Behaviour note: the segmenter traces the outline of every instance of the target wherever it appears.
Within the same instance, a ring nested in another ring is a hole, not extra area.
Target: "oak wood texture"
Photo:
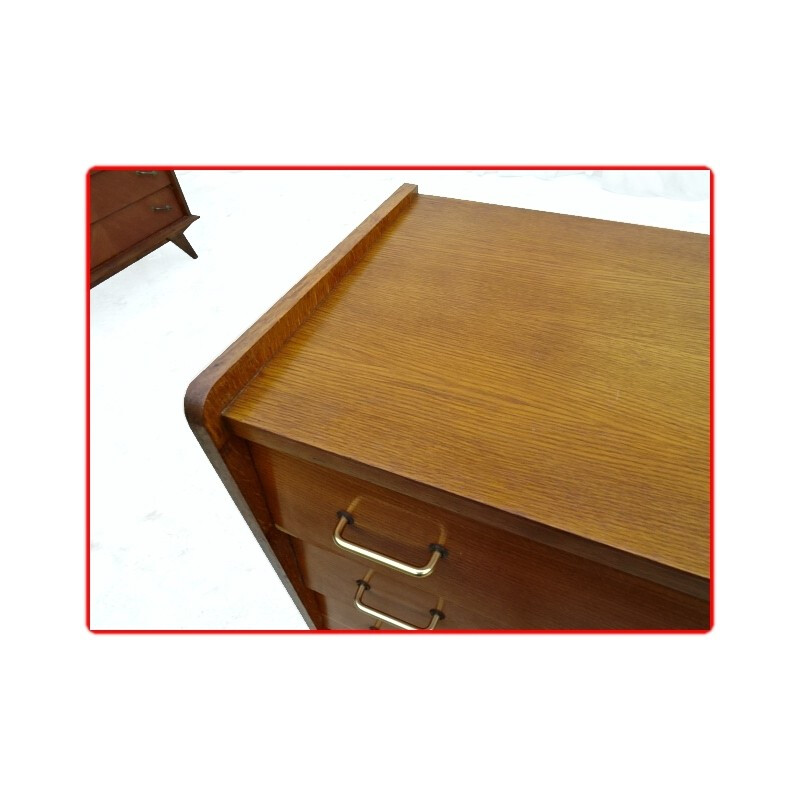
[[[322,609],[325,621],[326,629],[331,630],[375,630],[374,623],[370,624],[366,617],[350,604],[321,595],[317,595],[317,601]]]
[[[703,235],[438,198],[420,196],[331,296],[224,412],[240,436],[265,431],[532,521],[705,578],[709,573],[709,241]]]
[[[96,170],[91,172],[89,179],[90,207],[90,282],[93,287],[168,242],[173,242],[191,257],[198,257],[184,236],[185,229],[200,217],[191,214],[174,172],[163,170]]]
[[[463,607],[437,594],[425,580],[413,585],[407,585],[392,575],[373,571],[368,566],[297,540],[292,540],[304,580],[311,589],[324,597],[324,602],[320,604],[326,616],[331,614],[332,606],[338,609],[332,615],[345,622],[346,627],[369,628],[377,619],[355,608],[354,601],[358,580],[367,578],[370,588],[363,598],[367,604],[418,627],[424,628],[430,622],[430,610],[435,607],[444,613],[444,618],[437,623],[437,629],[500,629],[513,627],[506,622],[489,617],[479,609]],[[386,622],[382,627],[392,630],[400,629]]]
[[[371,569],[412,596],[418,591],[437,596],[496,621],[490,628],[537,629],[706,629],[710,619],[707,599],[671,589],[454,514],[443,509],[308,462],[254,445],[250,449],[276,527],[313,545],[310,550],[320,560],[324,557],[348,561],[355,573]],[[428,561],[430,544],[441,544],[448,551],[428,578],[408,577],[364,559],[345,554],[332,540],[338,509],[349,512],[356,523],[345,528],[345,539],[415,566]],[[308,585],[315,591],[335,597],[330,586],[318,578]],[[463,613],[457,620],[463,622],[471,619]]]
[[[491,607],[499,625],[524,620],[527,627],[707,628],[709,556],[708,236],[417,195],[415,186],[404,185],[190,385],[185,408],[192,428],[238,502],[248,505],[241,481],[270,509],[253,529],[260,536],[289,533],[330,552],[333,516],[321,527],[319,514],[333,514],[325,488],[353,480],[366,482],[373,499],[402,494],[408,512],[443,520],[465,554],[459,568],[440,563],[449,601]],[[298,603],[309,602],[317,627],[327,624],[319,599],[329,594],[309,590],[295,561],[282,577]],[[360,531],[395,549],[390,555],[411,560],[419,542],[394,535],[387,509],[377,531]],[[477,562],[493,557],[488,569],[509,570],[517,595],[487,594]],[[322,480],[309,474],[287,481],[275,472],[275,460],[288,456],[305,469],[331,469]],[[289,554],[272,552],[273,562],[293,562]]]
[[[270,359],[274,357],[332,291],[349,271],[416,196],[417,186],[404,184],[270,309],[189,385],[185,400],[185,412],[193,429],[206,431],[217,446],[227,440],[229,433],[223,428],[222,411]]]

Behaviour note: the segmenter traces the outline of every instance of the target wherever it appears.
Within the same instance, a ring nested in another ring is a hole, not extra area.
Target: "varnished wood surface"
[[[165,170],[144,171],[130,170],[100,170],[92,173],[90,177],[90,218],[93,223],[162,188],[172,184],[170,172]]]
[[[185,240],[183,232],[200,217],[193,215],[182,218],[140,241],[133,247],[91,269],[90,277],[92,288],[165,244],[172,243],[178,244],[177,239],[182,236]],[[192,257],[197,258],[196,252]]]
[[[90,286],[95,286],[168,242],[172,242],[193,258],[198,257],[183,233],[199,217],[191,213],[174,171],[156,170],[92,170],[89,177],[90,221]],[[169,210],[154,211],[153,206],[163,207],[170,206]]]
[[[354,565],[355,572],[371,569],[410,594],[419,591],[441,597],[498,622],[483,627],[525,629],[707,629],[709,624],[707,583],[702,597],[691,596],[501,530],[489,528],[430,505],[307,462],[253,445],[249,448],[276,527],[312,544],[317,562],[334,555],[327,563],[335,565],[341,557]],[[345,528],[345,539],[415,566],[427,562],[431,543],[444,545],[448,552],[428,578],[408,577],[340,549],[331,538],[339,509],[351,513],[356,523]],[[310,587],[329,596],[332,589],[319,578]]]
[[[323,614],[329,613],[329,602],[333,601],[341,611],[333,614],[340,620],[349,620],[353,627],[368,628],[377,619],[354,607],[354,601],[358,579],[364,579],[369,575],[369,589],[362,598],[366,604],[417,627],[424,628],[430,621],[430,609],[437,608],[446,615],[436,626],[442,629],[481,630],[512,629],[513,625],[489,617],[478,608],[465,608],[436,593],[423,580],[415,585],[399,581],[392,575],[377,572],[370,575],[370,568],[346,558],[297,540],[292,540],[305,582],[315,592],[324,596],[327,602],[319,604]],[[396,630],[400,628],[386,624],[387,629]],[[354,613],[346,614],[351,608]]]
[[[192,258],[195,259],[198,257],[197,253],[188,241],[184,233],[181,231],[169,236],[167,239]]]
[[[327,629],[332,630],[376,630],[373,626],[378,625],[377,630],[383,631],[398,632],[399,628],[382,622],[378,623],[376,619],[372,618],[355,608],[352,602],[344,602],[337,598],[322,595],[318,595],[320,605],[325,616]],[[441,631],[455,628],[450,617],[446,618],[438,623],[436,630]]]
[[[284,345],[309,318],[349,271],[413,200],[418,188],[410,184],[404,184],[336,247],[311,271],[202,372],[188,387],[184,404],[186,416],[191,426],[205,429],[219,448],[229,435],[223,428],[222,411],[231,400]]]
[[[92,224],[91,229],[91,263],[93,267],[128,249],[143,239],[163,229],[185,215],[172,186],[165,186]]]
[[[289,340],[279,336],[281,347],[257,348],[256,361],[267,364],[224,411],[239,435],[262,431],[447,493],[705,578],[709,570],[709,247],[708,236],[423,196],[409,202]]]

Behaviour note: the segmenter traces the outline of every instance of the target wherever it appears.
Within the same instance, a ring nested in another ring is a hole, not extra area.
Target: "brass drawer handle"
[[[172,206],[167,204],[168,205],[160,206],[153,206],[152,209],[155,212],[166,211],[170,211],[172,210]]]
[[[378,619],[405,630],[414,631],[425,631],[434,630],[439,620],[445,618],[444,613],[439,609],[430,609],[431,618],[430,622],[427,626],[423,628],[412,625],[366,605],[362,601],[364,593],[372,587],[364,580],[357,580],[358,587],[354,601],[355,607],[362,612]]]
[[[150,176],[157,175],[159,171],[155,170],[136,170],[136,174],[142,176]]]
[[[337,511],[339,521],[333,533],[333,540],[338,546],[347,551],[363,557],[371,561],[413,577],[427,577],[432,573],[439,559],[447,555],[447,550],[439,544],[430,544],[429,549],[433,552],[426,566],[419,567],[413,566],[347,541],[341,537],[347,524],[354,524],[354,518],[346,511]]]

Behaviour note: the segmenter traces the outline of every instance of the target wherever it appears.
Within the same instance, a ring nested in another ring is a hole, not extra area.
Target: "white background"
[[[200,257],[195,262],[174,246],[165,247],[91,290],[91,629],[306,629],[304,622],[186,424],[182,407],[183,393],[191,380],[403,182],[417,183],[421,192],[707,233],[710,225],[708,171],[606,171],[573,172],[501,170],[453,171],[177,171],[191,210],[202,217],[186,232]]]
[[[797,129],[792,113],[797,49],[781,3],[720,7],[677,1],[664,8],[627,3],[527,7],[498,1],[490,5],[345,3],[272,7],[231,2],[206,16],[198,4],[14,6],[7,14],[0,51],[4,77],[4,281],[2,286],[4,475],[0,596],[4,629],[2,677],[3,794],[21,798],[78,794],[85,798],[335,796],[380,792],[382,797],[445,796],[672,798],[751,796],[788,797],[796,793],[797,464]],[[93,163],[198,163],[709,164],[716,175],[716,349],[717,609],[715,630],[706,636],[506,636],[380,637],[269,635],[94,635],[84,627],[84,173]]]

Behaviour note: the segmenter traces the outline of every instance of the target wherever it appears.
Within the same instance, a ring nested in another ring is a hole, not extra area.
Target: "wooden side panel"
[[[194,432],[234,502],[250,528],[259,544],[298,608],[311,628],[323,627],[324,623],[315,602],[313,594],[303,583],[289,537],[275,528],[247,447],[246,443],[235,438],[230,439],[220,451],[216,449],[203,429]]]
[[[168,173],[171,185],[186,215],[191,215],[190,210],[181,186],[174,171],[169,171]]]

